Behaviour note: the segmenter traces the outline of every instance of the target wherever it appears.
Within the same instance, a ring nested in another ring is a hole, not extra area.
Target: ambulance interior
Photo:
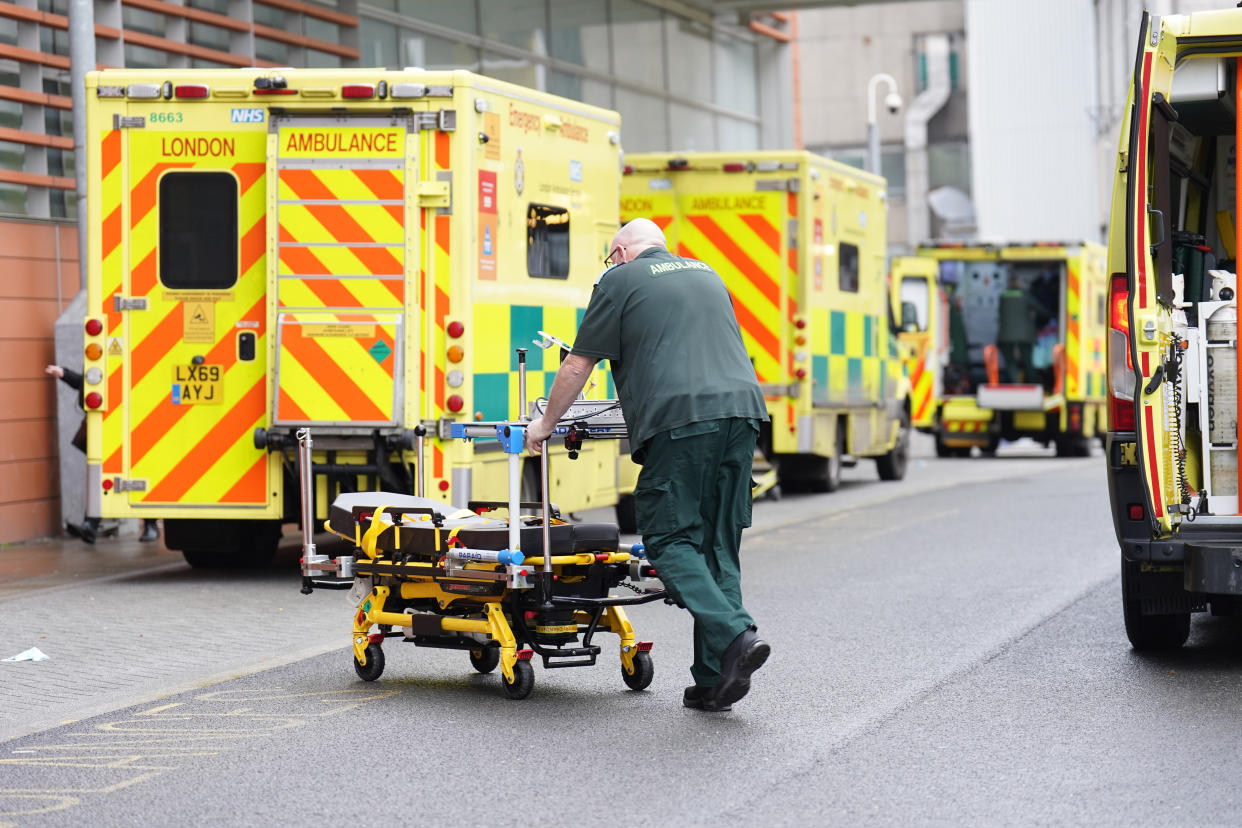
[[[1235,274],[1236,110],[1236,58],[1192,57],[1181,60],[1175,70],[1168,101],[1157,93],[1150,109],[1151,169],[1148,221],[1158,296],[1173,307],[1173,334],[1187,344],[1170,360],[1165,371],[1169,460],[1165,465],[1181,504],[1170,504],[1170,511],[1199,514],[1238,515],[1237,387]]]
[[[979,386],[988,383],[985,356],[987,346],[997,346],[1000,382],[1038,384],[1051,391],[1055,384],[1053,353],[1062,329],[1065,265],[1063,261],[1029,261],[952,259],[940,261],[939,282],[948,303],[948,356],[942,380],[945,395],[973,395]]]

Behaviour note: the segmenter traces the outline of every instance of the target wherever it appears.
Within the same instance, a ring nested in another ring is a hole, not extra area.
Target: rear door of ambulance
[[[771,385],[787,385],[790,380],[788,344],[782,341],[787,304],[794,299],[786,293],[796,271],[796,248],[787,243],[786,236],[796,237],[796,224],[791,228],[790,204],[796,217],[797,193],[787,190],[788,181],[796,180],[797,172],[779,171],[767,174],[744,170],[731,171],[742,164],[725,166],[730,171],[689,169],[667,173],[673,181],[672,216],[666,231],[670,249],[678,255],[704,261],[716,270],[733,296],[734,311],[749,355],[766,395],[772,392]]]
[[[417,346],[420,331],[407,329],[407,319],[419,319],[416,286],[406,278],[407,269],[418,272],[419,221],[406,221],[418,176],[418,133],[407,116],[274,114],[270,130],[268,181],[275,210],[268,227],[269,244],[275,251],[275,394],[272,422],[277,429],[310,425],[320,433],[354,436],[398,429],[405,421],[405,403],[417,407],[418,399],[406,400],[404,380],[408,345]]]
[[[262,108],[237,108],[202,98],[162,100],[157,96],[151,101],[129,101],[127,125],[105,135],[103,214],[105,246],[127,235],[119,267],[105,267],[103,293],[123,317],[124,338],[109,338],[108,353],[125,361],[122,396],[128,447],[105,445],[104,477],[120,469],[118,488],[139,511],[150,507],[152,515],[188,517],[278,517],[280,461],[253,446],[252,431],[266,424],[267,392],[265,128]],[[178,94],[190,94],[191,86],[178,86]],[[119,186],[105,186],[115,177]]]
[[[1165,425],[1165,383],[1157,382],[1150,394],[1145,388],[1162,364],[1169,338],[1161,332],[1170,330],[1169,306],[1172,301],[1170,226],[1173,219],[1168,152],[1170,122],[1165,112],[1172,109],[1153,100],[1157,92],[1168,98],[1177,40],[1160,36],[1160,20],[1144,12],[1135,67],[1129,137],[1126,218],[1126,261],[1129,278],[1128,314],[1130,355],[1136,370],[1134,413],[1138,456],[1150,514],[1163,532],[1168,533],[1181,519],[1168,511],[1166,504],[1175,501]]]

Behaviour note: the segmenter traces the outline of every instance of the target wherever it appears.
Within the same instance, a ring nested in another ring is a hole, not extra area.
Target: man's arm
[[[543,449],[543,443],[552,432],[560,419],[578,397],[585,385],[598,359],[570,353],[560,365],[549,394],[544,414],[527,426],[525,437],[527,450],[532,454],[540,454]]]

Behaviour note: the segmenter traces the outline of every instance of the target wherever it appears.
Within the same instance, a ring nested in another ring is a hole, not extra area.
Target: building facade
[[[203,0],[93,0],[96,61],[100,67],[160,68],[310,66],[462,68],[621,111],[624,147],[633,151],[786,148],[794,143],[789,40],[795,18],[782,13],[722,13],[708,0]],[[69,47],[69,0],[0,0],[0,264],[7,275],[0,293],[0,479],[0,543],[56,534],[66,520],[80,520],[61,499],[57,468],[58,445],[67,446],[81,415],[73,406],[64,407],[57,427],[55,382],[44,374],[44,365],[54,362],[53,324],[80,290]],[[71,366],[75,355],[61,354]]]

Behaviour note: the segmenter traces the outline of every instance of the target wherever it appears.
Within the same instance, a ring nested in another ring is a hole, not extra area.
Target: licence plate
[[[220,404],[223,399],[223,379],[224,371],[221,365],[173,365],[172,403],[177,405],[200,404]]]

